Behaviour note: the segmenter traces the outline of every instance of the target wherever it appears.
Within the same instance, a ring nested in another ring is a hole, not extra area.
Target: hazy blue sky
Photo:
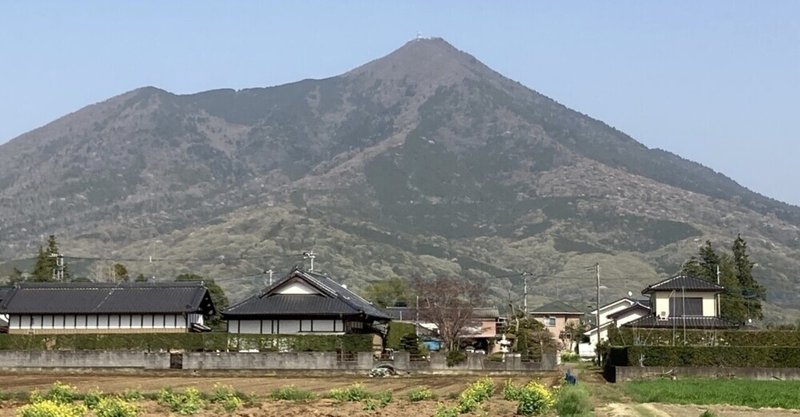
[[[275,85],[307,78],[321,78],[336,75],[400,47],[418,33],[441,37],[512,79],[624,131],[649,147],[663,148],[706,165],[765,195],[800,205],[797,165],[800,155],[800,1],[633,1],[606,2],[522,1],[396,1],[392,2],[360,1],[271,2],[263,1],[69,1],[0,2],[0,144],[79,108],[148,84],[179,94],[226,87],[239,88]]]

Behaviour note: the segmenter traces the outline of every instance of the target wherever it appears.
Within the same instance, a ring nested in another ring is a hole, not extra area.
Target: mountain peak
[[[471,55],[459,50],[442,38],[418,38],[408,42],[398,49],[383,57],[361,66],[345,74],[345,76],[365,76],[387,80],[395,80],[410,79],[417,82],[424,81],[429,81],[435,84],[450,84],[458,82],[466,78],[477,78],[494,72]]]

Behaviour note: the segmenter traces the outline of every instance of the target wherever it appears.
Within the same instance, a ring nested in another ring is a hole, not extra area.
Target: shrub
[[[30,400],[34,403],[45,401],[51,401],[60,404],[68,404],[73,402],[77,398],[76,388],[72,386],[56,381],[46,393],[42,395],[36,390],[31,393]]]
[[[169,407],[171,411],[186,415],[194,414],[205,407],[205,403],[200,392],[195,388],[187,388],[183,394],[176,393],[170,388],[164,388],[159,391],[158,398],[158,402]]]
[[[572,417],[588,416],[593,409],[588,391],[581,385],[566,385],[559,389],[556,398],[555,408],[560,416],[574,416]]]
[[[561,354],[561,361],[564,362],[578,362],[580,358],[579,355],[573,352],[565,352]]]
[[[60,403],[50,400],[40,400],[40,401],[20,407],[17,411],[17,417],[82,417],[86,411],[85,406],[80,404],[72,404]]]
[[[210,397],[211,402],[221,404],[224,410],[230,413],[235,411],[243,405],[243,401],[233,387],[219,384],[215,384],[212,390]]]
[[[452,367],[462,363],[466,360],[466,353],[459,351],[451,351],[447,353],[446,359],[446,363],[448,367]]]
[[[270,398],[276,400],[299,401],[313,400],[315,397],[314,393],[299,388],[294,385],[290,385],[272,391]]]
[[[542,385],[536,382],[532,381],[523,387],[519,400],[517,411],[517,414],[528,416],[543,414],[554,405],[554,399],[551,393]]]
[[[445,404],[439,403],[434,413],[433,417],[458,417],[459,413],[458,407],[446,406]]]
[[[92,389],[85,394],[83,401],[85,406],[90,410],[94,410],[98,404],[102,399],[104,395],[99,389]]]
[[[230,396],[232,397],[227,397],[223,399],[220,403],[225,411],[231,413],[235,411],[241,407],[243,403],[243,400],[237,396]]]
[[[377,395],[376,398],[368,398],[363,401],[364,402],[363,409],[366,411],[372,411],[377,409],[386,407],[391,401],[393,396],[391,391],[387,390],[382,393]]]
[[[348,387],[337,389],[330,389],[328,396],[332,399],[342,402],[347,401],[360,401],[369,398],[370,394],[361,383],[355,383]]]
[[[430,388],[426,386],[421,386],[412,389],[408,394],[409,400],[413,402],[429,400],[433,399],[434,395]]]
[[[522,393],[523,387],[515,385],[511,379],[509,379],[504,382],[502,390],[503,398],[509,401],[518,401],[520,398]]]
[[[101,399],[94,409],[96,417],[136,417],[139,413],[139,409],[134,405],[118,397],[106,397]]]
[[[491,378],[487,377],[484,377],[472,383],[463,391],[459,397],[459,404],[458,408],[461,413],[467,413],[475,410],[482,403],[490,398],[494,392],[495,386]]]
[[[139,390],[125,389],[122,394],[122,398],[126,400],[127,401],[138,401],[143,400],[144,396]]]
[[[715,417],[717,416],[713,411],[709,410],[705,410],[700,416],[701,417]]]

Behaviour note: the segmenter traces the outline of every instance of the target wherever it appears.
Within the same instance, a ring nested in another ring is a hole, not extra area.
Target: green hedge
[[[408,323],[393,321],[388,324],[388,330],[387,334],[386,347],[396,350],[401,350],[401,341],[404,336],[408,334],[416,334],[415,324],[411,323]]]
[[[616,328],[609,331],[609,342],[614,346],[644,345],[653,346],[670,346],[674,345],[703,346],[767,346],[784,347],[800,346],[800,331],[796,330],[686,330],[685,332],[681,329],[646,329]]]
[[[742,346],[694,347],[688,346],[629,346],[611,348],[607,357],[606,364],[610,366],[674,366],[699,367],[703,366],[724,367],[800,368],[800,347],[766,347]]]
[[[106,334],[36,335],[22,335],[8,334],[0,336],[0,350],[121,350],[154,351],[178,350],[191,351],[215,351],[257,349],[261,351],[322,351],[367,352],[372,350],[372,334],[324,335],[239,335],[223,333],[182,333],[180,334]]]

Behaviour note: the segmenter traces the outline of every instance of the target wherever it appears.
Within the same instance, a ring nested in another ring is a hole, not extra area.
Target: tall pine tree
[[[38,282],[49,282],[54,281],[54,271],[59,270],[58,259],[59,252],[56,239],[54,235],[49,235],[47,243],[47,250],[40,246],[36,257],[33,271],[31,275],[31,280]],[[66,263],[60,267],[63,272],[63,281],[70,281],[70,275]]]
[[[697,256],[693,256],[684,263],[681,270],[682,274],[707,280],[722,285],[726,290],[720,297],[720,317],[724,318],[737,323],[744,323],[750,318],[761,318],[761,308],[758,299],[750,300],[747,295],[759,288],[764,289],[754,282],[747,284],[756,287],[745,287],[739,273],[740,269],[749,271],[753,268],[746,255],[746,244],[742,241],[740,245],[744,244],[743,249],[734,250],[733,256],[726,253],[719,254],[713,248],[710,241],[706,241],[700,248]],[[735,241],[734,247],[738,246]],[[758,306],[753,305],[757,302]],[[752,275],[748,276],[752,279]]]
[[[763,319],[763,315],[761,301],[765,299],[766,293],[765,288],[759,284],[752,275],[752,271],[755,264],[749,260],[749,256],[747,252],[747,243],[739,234],[732,245],[733,261],[735,268],[735,273],[743,299],[744,305],[747,311],[747,319]]]

